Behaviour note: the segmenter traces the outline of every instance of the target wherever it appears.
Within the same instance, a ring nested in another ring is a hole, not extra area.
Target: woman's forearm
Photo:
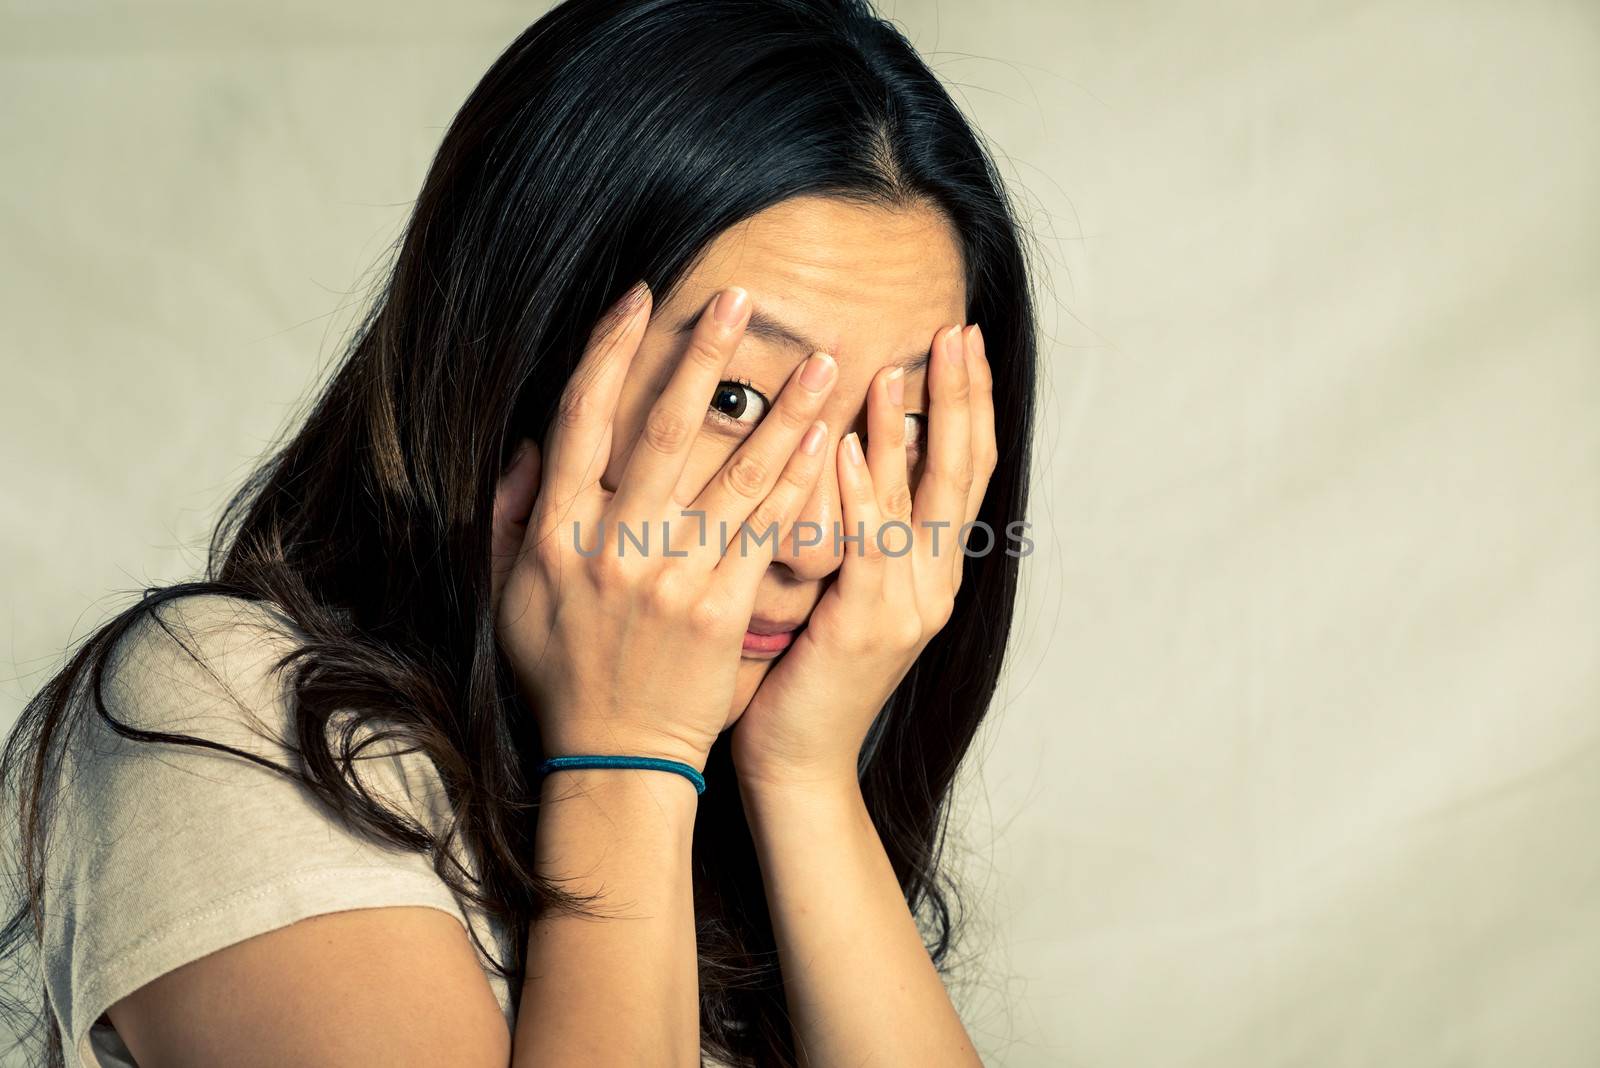
[[[647,770],[589,769],[558,771],[542,784],[536,847],[538,871],[574,893],[603,893],[592,907],[608,918],[592,919],[551,910],[531,925],[527,969],[514,1037],[512,1068],[574,1066],[698,1065],[700,1050],[697,965],[691,867],[692,833],[698,798],[692,783],[675,774]]]
[[[835,786],[775,786],[741,782],[741,791],[762,869],[801,1065],[910,1064],[929,1067],[982,1065],[923,943],[856,782],[852,780]]]

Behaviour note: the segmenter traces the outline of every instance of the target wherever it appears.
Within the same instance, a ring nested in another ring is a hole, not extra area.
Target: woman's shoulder
[[[270,604],[206,593],[157,604],[119,637],[107,666],[104,696],[107,711],[127,726],[202,740],[122,737],[92,709],[83,709],[81,742],[70,750],[47,862],[43,959],[48,987],[70,1046],[87,1051],[88,1028],[114,1001],[154,978],[214,950],[313,915],[356,908],[422,904],[448,912],[464,926],[478,921],[439,876],[428,856],[361,833],[294,774],[303,771],[289,681],[275,664],[301,640],[292,622]],[[367,794],[438,832],[450,810],[428,758],[412,750],[403,755],[359,755],[351,770]],[[219,746],[266,758],[274,768]]]
[[[139,613],[109,651],[101,694],[107,710],[118,721],[142,730],[180,733],[220,732],[213,740],[231,743],[260,737],[263,726],[276,734],[286,726],[286,701],[278,661],[305,639],[291,619],[277,606],[232,595],[200,592],[163,601]],[[101,727],[90,732],[97,741],[114,743],[108,728],[91,707],[87,719]],[[85,688],[83,700],[94,696]]]
[[[282,608],[268,601],[208,592],[179,597],[158,604],[138,617],[112,650],[102,693],[107,711],[118,722],[137,729],[195,738],[255,754],[288,768],[304,767],[302,732],[286,658],[306,642],[306,635]],[[363,791],[436,831],[449,822],[450,810],[435,763],[421,750],[384,730],[392,724],[381,709],[350,706],[323,709],[322,746],[336,758],[346,742],[354,755],[349,772]],[[101,772],[108,757],[144,764],[153,758],[215,777],[220,768],[230,778],[250,773],[239,767],[243,759],[216,748],[198,749],[184,742],[127,738],[90,709],[79,754]],[[345,739],[349,721],[358,721]]]

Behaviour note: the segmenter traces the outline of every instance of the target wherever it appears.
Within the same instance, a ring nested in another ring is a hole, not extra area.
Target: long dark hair
[[[518,996],[529,920],[565,896],[533,872],[539,738],[496,643],[490,609],[490,518],[496,484],[520,436],[540,440],[594,321],[639,277],[649,281],[660,304],[719,232],[787,198],[809,193],[886,207],[933,206],[955,226],[967,269],[968,321],[981,322],[993,371],[999,458],[979,518],[998,533],[1025,516],[1037,343],[1023,235],[992,157],[912,44],[863,0],[566,0],[534,23],[498,57],[456,115],[438,150],[381,289],[297,431],[246,481],[223,512],[211,537],[205,580],[153,588],[92,635],[27,705],[0,756],[0,781],[19,824],[19,903],[0,935],[0,951],[11,957],[39,939],[46,828],[61,747],[85,705],[125,738],[208,745],[193,736],[146,732],[111,718],[99,689],[107,655],[142,616],[168,600],[209,592],[272,603],[304,632],[289,686],[305,769],[289,769],[354,826],[397,845],[428,853],[453,889],[511,927],[514,959],[496,962]],[[960,896],[941,864],[952,782],[993,695],[1012,623],[1019,559],[1000,549],[967,559],[955,610],[873,725],[859,763],[865,800],[936,965],[947,966]],[[761,875],[723,736],[711,753],[697,819],[694,867],[704,1045],[736,1065],[796,1063]],[[449,845],[356,791],[344,776],[349,746],[334,754],[323,729],[336,712],[352,710],[433,759],[455,808],[454,829],[481,860],[481,881],[470,885],[447,860]],[[62,1064],[58,1037],[50,1027],[47,1064]]]

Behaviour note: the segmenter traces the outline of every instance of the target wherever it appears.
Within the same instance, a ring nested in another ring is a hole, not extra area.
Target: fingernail
[[[820,448],[826,433],[826,422],[818,420],[813,423],[804,436],[801,443],[801,451],[808,455],[815,455]]]
[[[851,462],[859,466],[864,462],[858,434],[853,432],[846,437],[846,451]]]
[[[887,377],[886,391],[889,399],[896,406],[903,406],[904,394],[903,368],[895,367]]]
[[[947,338],[946,350],[947,358],[951,363],[964,363],[964,351],[962,341],[962,331],[960,323],[952,327]]]
[[[722,291],[718,296],[714,310],[714,316],[717,323],[724,326],[734,326],[741,317],[748,302],[748,294],[743,288],[735,286]]]
[[[602,320],[602,329],[619,329],[629,324],[642,305],[649,290],[648,284],[641,280],[628,289],[611,307]]]
[[[800,383],[808,389],[818,391],[832,379],[835,363],[828,353],[818,352],[808,358],[800,374]]]

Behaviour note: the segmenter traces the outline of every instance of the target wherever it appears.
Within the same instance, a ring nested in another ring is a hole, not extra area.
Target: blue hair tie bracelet
[[[690,765],[677,761],[653,757],[610,755],[575,755],[547,758],[538,767],[538,772],[542,777],[552,771],[564,769],[607,768],[632,768],[667,771],[682,775],[692,782],[698,795],[704,792],[705,782],[701,774]]]

